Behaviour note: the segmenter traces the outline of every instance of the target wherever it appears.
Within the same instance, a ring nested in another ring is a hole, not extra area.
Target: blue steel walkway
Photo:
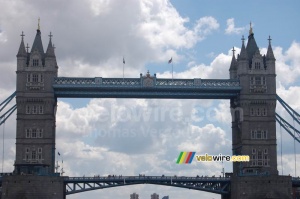
[[[164,79],[156,78],[156,75],[152,76],[148,74],[145,76],[140,75],[140,78],[101,78],[103,77],[87,78],[60,77],[54,78],[53,87],[56,97],[73,98],[151,98],[195,99],[227,99],[236,98],[239,94],[241,89],[239,80],[229,79]]]

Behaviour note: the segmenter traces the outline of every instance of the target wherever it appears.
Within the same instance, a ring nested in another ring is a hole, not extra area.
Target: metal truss
[[[239,80],[225,79],[159,79],[155,76],[151,76],[142,76],[139,78],[103,78],[99,77],[91,78],[73,78],[61,77],[55,78],[53,86],[56,97],[69,97],[76,98],[74,97],[91,98],[163,98],[186,99],[230,99],[238,96],[241,88]]]
[[[3,114],[0,117],[0,127],[4,122],[5,124],[5,122],[14,111],[16,110],[17,106],[15,105],[13,106]],[[12,94],[0,104],[0,112],[7,106],[16,95],[16,92],[15,92]]]
[[[300,143],[300,131],[295,128],[285,120],[279,115],[276,113],[275,112],[276,120],[280,125],[281,126],[297,141]],[[295,132],[298,134],[298,138],[297,136],[294,136],[293,132]]]
[[[116,176],[114,177],[64,177],[64,182],[66,186],[66,195],[68,195],[82,192],[100,189],[115,187],[132,185],[143,184],[148,184],[170,186],[177,187],[196,190],[209,192],[219,194],[230,194],[230,178],[202,177],[187,177],[165,176]]]
[[[300,125],[300,114],[298,113],[294,110],[284,101],[277,95],[276,96],[276,97],[278,101],[285,109],[294,120]]]
[[[16,91],[12,94],[0,104],[0,113],[7,105],[16,95]]]

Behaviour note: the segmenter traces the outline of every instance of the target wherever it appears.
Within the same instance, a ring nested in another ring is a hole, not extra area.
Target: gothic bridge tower
[[[246,48],[244,42],[244,36],[242,39],[242,45],[240,54],[236,58],[233,50],[233,56],[229,71],[231,79],[239,79],[242,89],[238,98],[231,100],[232,118],[232,145],[233,155],[247,155],[251,158],[249,162],[241,162],[233,163],[233,174],[231,199],[244,198],[290,198],[291,194],[291,179],[286,176],[278,176],[277,163],[276,126],[275,114],[276,102],[276,84],[275,59],[271,45],[271,41],[270,36],[267,54],[262,56],[255,40],[252,28],[250,23],[250,29]]]
[[[37,31],[30,53],[28,45],[25,49],[24,40],[24,35],[22,31],[22,38],[17,57],[17,86],[16,90],[17,112],[16,147],[16,151],[15,168],[12,176],[6,176],[3,178],[2,199],[54,199],[65,199],[65,188],[62,177],[58,176],[54,173],[55,155],[55,124],[56,100],[52,86],[54,77],[57,77],[58,68],[54,51],[54,47],[51,40],[52,34],[49,35],[50,39],[46,52],[44,52],[41,36],[41,31],[39,25]]]
[[[38,27],[35,38],[30,53],[28,50],[28,43],[27,46],[27,50],[25,50],[24,39],[24,34],[22,33],[22,38],[17,57],[17,86],[16,90],[17,108],[17,119],[16,142],[16,153],[15,168],[14,172],[18,174],[43,174],[54,173],[55,151],[55,118],[56,102],[52,86],[54,77],[57,77],[58,68],[54,51],[54,47],[51,40],[52,34],[49,35],[50,40],[45,54],[42,43],[40,27]]]

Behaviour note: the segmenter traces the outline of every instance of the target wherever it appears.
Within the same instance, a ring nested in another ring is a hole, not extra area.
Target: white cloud
[[[244,27],[235,27],[234,18],[229,18],[231,19],[227,19],[227,28],[225,29],[225,33],[228,34],[240,34],[244,32],[246,30],[246,26]]]

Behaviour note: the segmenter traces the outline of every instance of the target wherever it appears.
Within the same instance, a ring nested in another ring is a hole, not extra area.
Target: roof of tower
[[[247,60],[248,59],[248,55],[246,51],[246,49],[244,44],[244,40],[245,40],[243,35],[242,40],[242,47],[240,52],[240,56],[238,57],[240,61],[241,60]]]
[[[235,57],[235,52],[234,54],[235,50],[233,46],[233,51],[232,49],[233,53],[232,59],[229,71],[236,70],[237,70],[237,61]]]
[[[266,58],[269,59],[274,59],[275,61],[275,57],[271,46],[271,38],[270,35],[268,40],[269,40],[268,50],[267,51]]]
[[[38,28],[37,31],[35,39],[31,49],[31,53],[36,50],[42,54],[43,56],[44,52],[41,38],[41,32]]]
[[[251,22],[250,24],[250,28],[249,32],[248,41],[246,49],[247,50],[248,58],[252,59],[253,57],[253,56],[257,50],[259,50],[255,40],[253,31]]]
[[[54,48],[54,46],[52,44],[52,38],[50,37],[54,36],[51,34],[51,31],[49,36],[50,38],[49,43],[47,48],[46,55],[44,56],[49,57],[55,57]]]
[[[23,37],[26,35],[23,34],[23,30],[21,35],[22,39],[20,45],[17,56],[19,57],[23,56],[24,57],[28,56],[27,55],[25,48],[24,40]]]

